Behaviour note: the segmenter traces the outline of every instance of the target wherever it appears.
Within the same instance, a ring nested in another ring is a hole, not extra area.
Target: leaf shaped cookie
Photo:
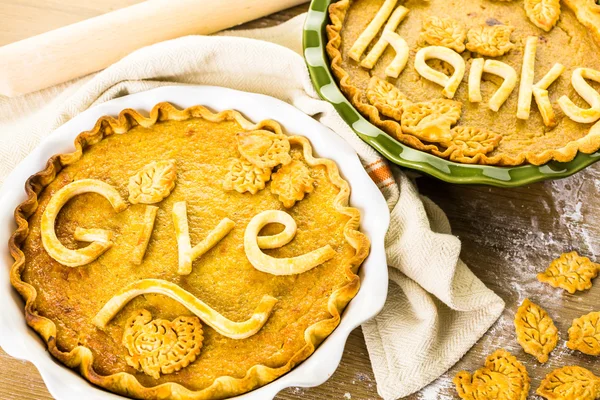
[[[367,88],[366,95],[369,103],[376,107],[379,112],[385,116],[392,118],[398,121],[400,121],[405,106],[410,104],[410,102],[406,96],[397,88],[392,84],[381,78],[374,76],[370,80]]]
[[[175,160],[167,160],[165,161],[155,161],[148,164],[130,178],[128,186],[129,196],[129,202],[133,204],[153,204],[159,202],[169,196],[175,185],[176,175]]]
[[[125,358],[129,365],[151,376],[156,379],[160,379],[160,374],[168,374],[176,372],[186,367],[195,360],[201,350],[203,342],[203,331],[198,317],[181,316],[172,321],[160,319],[153,319],[150,312],[143,309],[133,314],[126,323],[122,341],[130,354]]]
[[[428,44],[434,46],[441,46],[449,48],[461,53],[465,50],[464,42],[467,34],[466,29],[463,24],[458,21],[451,18],[446,18],[434,16],[428,16],[423,20],[421,38]]]
[[[451,126],[455,124],[460,117],[462,107],[462,103],[456,101],[444,99],[437,99],[430,101],[411,104],[405,108],[402,116],[401,123],[402,131],[415,136],[422,140],[430,142],[444,143],[452,140]]]
[[[600,395],[600,379],[587,369],[577,366],[566,366],[559,369],[554,370],[544,378],[536,392],[539,395],[548,400],[596,400]]]
[[[559,19],[561,11],[560,6],[560,0],[525,0],[524,3],[525,11],[528,17],[533,24],[547,32],[548,32],[555,26]]]
[[[572,294],[578,291],[590,289],[592,285],[592,279],[596,277],[600,270],[600,265],[592,262],[589,258],[580,256],[574,251],[561,254],[559,258],[552,261],[548,268],[544,272],[537,275],[537,279],[541,282],[547,283],[554,287],[566,290]]]
[[[485,56],[494,57],[502,56],[512,49],[514,45],[510,40],[511,33],[514,31],[514,27],[503,25],[495,25],[491,26],[485,25],[480,25],[480,26],[472,28],[468,31],[467,36],[468,41],[466,46],[468,50]]]
[[[572,326],[568,329],[569,339],[567,343],[567,347],[573,350],[577,350],[588,355],[600,356],[600,312],[592,312],[573,320]]]
[[[478,154],[486,154],[492,152],[499,144],[502,138],[501,135],[486,129],[464,126],[457,126],[451,129],[452,139],[448,147],[454,146],[458,148],[455,151],[459,151],[462,156],[473,157]]]
[[[260,190],[264,189],[271,176],[271,168],[260,168],[245,160],[233,158],[230,162],[228,171],[223,181],[223,190],[235,190],[240,193],[249,192],[254,195]]]
[[[472,376],[468,371],[462,371],[457,374],[453,380],[460,398],[467,400],[485,400],[494,399],[517,400],[526,400],[530,386],[530,379],[525,367],[513,356],[504,349],[500,349],[488,356],[483,367],[474,372]]]
[[[304,163],[294,159],[292,162],[280,168],[272,177],[271,188],[271,192],[279,197],[279,200],[283,203],[284,207],[289,208],[293,207],[296,202],[302,200],[306,194],[312,192],[314,188],[313,184],[314,180],[310,175],[310,171]]]
[[[558,339],[558,331],[552,320],[546,312],[540,307],[527,299],[525,299],[517,311],[514,322],[516,330],[517,341],[522,347],[525,352],[532,355],[537,358],[540,363],[545,363],[548,359],[548,355],[556,346]]]
[[[280,164],[284,165],[289,163],[292,160],[289,154],[290,148],[290,143],[285,135],[271,132],[266,130],[257,130],[253,131],[238,133],[237,135],[238,149],[242,156],[251,163],[259,168],[272,168]]]

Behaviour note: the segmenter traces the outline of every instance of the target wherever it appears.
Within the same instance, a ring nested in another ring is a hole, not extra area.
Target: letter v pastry
[[[94,179],[82,179],[68,184],[56,192],[45,207],[40,224],[42,244],[47,253],[55,260],[68,267],[76,267],[88,264],[96,259],[113,245],[112,241],[113,233],[102,229],[87,229],[78,227],[74,235],[77,240],[92,241],[88,246],[78,249],[70,249],[64,246],[57,237],[55,230],[55,221],[61,209],[71,198],[84,193],[98,193],[107,199],[117,214],[128,207],[114,187],[104,182]]]
[[[215,228],[208,234],[206,238],[193,247],[191,247],[187,217],[186,201],[174,203],[172,213],[173,221],[177,238],[179,254],[179,265],[178,274],[183,275],[187,275],[191,273],[192,269],[192,261],[201,256],[213,247],[229,233],[235,225],[235,222],[227,218],[223,218]]]

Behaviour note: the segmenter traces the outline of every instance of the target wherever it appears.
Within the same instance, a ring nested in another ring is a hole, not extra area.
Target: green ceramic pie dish
[[[392,162],[401,166],[422,172],[451,183],[482,184],[504,187],[516,187],[544,180],[567,177],[600,160],[600,151],[592,154],[579,153],[571,162],[562,163],[553,161],[541,166],[527,165],[512,167],[461,164],[443,159],[428,153],[413,149],[399,142],[364,118],[343,95],[330,71],[328,57],[325,50],[327,39],[325,28],[329,21],[327,10],[332,0],[312,0],[307,16],[303,32],[303,45],[305,58],[313,84],[322,98],[332,104],[344,120],[359,137]]]

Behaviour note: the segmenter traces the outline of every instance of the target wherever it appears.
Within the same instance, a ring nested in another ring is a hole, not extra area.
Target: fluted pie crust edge
[[[372,123],[408,146],[445,158],[448,158],[436,145],[424,143],[415,136],[403,133],[400,122],[390,119],[383,119],[376,107],[360,100],[362,91],[351,83],[349,74],[342,66],[342,55],[340,51],[341,41],[341,31],[351,0],[340,0],[329,5],[330,24],[326,25],[327,38],[326,51],[330,58],[331,71],[338,80],[341,90],[348,98],[354,107]],[[535,165],[542,165],[550,161],[568,162],[574,159],[579,151],[586,154],[591,154],[600,149],[600,122],[592,126],[587,135],[577,140],[569,142],[563,148],[546,150],[539,153],[528,151],[512,156],[502,153],[491,156],[482,153],[469,157],[461,155],[452,159],[457,162],[468,164],[475,164],[509,166],[515,166],[527,163]],[[565,4],[574,11],[579,21],[593,33],[596,39],[600,44],[600,5],[595,4],[595,0],[564,0]]]
[[[35,330],[46,343],[49,352],[66,366],[78,370],[91,383],[122,395],[144,399],[161,399],[168,398],[176,400],[225,398],[247,392],[272,381],[289,371],[312,354],[316,348],[339,324],[342,311],[359,290],[360,280],[357,271],[369,252],[371,241],[359,230],[360,210],[348,206],[350,191],[348,183],[340,176],[337,165],[331,160],[313,157],[311,145],[305,137],[293,136],[302,145],[305,161],[311,166],[323,165],[332,184],[340,189],[333,202],[336,210],[350,218],[344,227],[344,237],[356,251],[345,268],[347,283],[333,292],[328,300],[329,318],[309,326],[304,333],[305,345],[289,359],[285,365],[277,368],[255,365],[248,370],[243,378],[220,376],[207,388],[197,391],[190,390],[180,384],[171,382],[151,387],[145,387],[131,374],[123,372],[105,376],[97,373],[93,366],[94,357],[90,349],[80,345],[67,353],[57,349],[55,322],[38,314],[34,306],[37,293],[35,288],[22,280],[21,274],[25,264],[25,256],[20,247],[29,234],[28,219],[36,210],[38,205],[38,196],[56,177],[62,168],[79,160],[87,148],[115,133],[123,134],[136,126],[150,127],[160,121],[173,120],[180,121],[192,118],[201,118],[214,122],[234,120],[248,131],[266,127],[277,133],[282,133],[281,125],[272,120],[264,120],[254,124],[237,111],[229,110],[214,113],[202,106],[193,106],[180,111],[168,102],[155,105],[147,118],[132,109],[125,109],[115,118],[108,116],[100,117],[92,130],[79,134],[75,140],[75,152],[56,155],[49,159],[45,169],[31,176],[25,184],[27,199],[16,208],[14,215],[17,227],[9,239],[9,250],[15,261],[10,271],[10,282],[25,301],[25,315],[27,324]]]

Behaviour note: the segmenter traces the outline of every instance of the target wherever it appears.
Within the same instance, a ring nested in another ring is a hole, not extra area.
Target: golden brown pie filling
[[[18,228],[10,242],[16,261],[10,278],[25,300],[27,321],[45,339],[52,354],[68,366],[79,369],[87,379],[110,390],[140,398],[221,398],[247,391],[275,379],[309,356],[317,345],[339,324],[339,313],[359,289],[358,267],[368,253],[369,240],[358,231],[359,212],[347,206],[349,188],[332,161],[314,158],[307,139],[285,135],[273,120],[254,125],[232,110],[214,115],[200,106],[181,111],[162,103],[146,118],[128,109],[116,120],[105,116],[92,131],[81,134],[77,140],[78,152],[53,158],[46,170],[33,176],[28,183],[30,198],[17,209]],[[96,244],[99,252],[88,250]]]
[[[331,58],[332,69],[343,91],[358,110],[372,122],[407,145],[459,162],[503,165],[542,164],[550,160],[569,161],[580,151],[590,154],[600,148],[600,126],[595,123],[600,117],[600,41],[600,7],[591,0],[541,0],[509,1],[487,0],[460,1],[456,0],[342,0],[332,4],[329,11],[331,22],[327,29],[329,39],[327,50]]]

